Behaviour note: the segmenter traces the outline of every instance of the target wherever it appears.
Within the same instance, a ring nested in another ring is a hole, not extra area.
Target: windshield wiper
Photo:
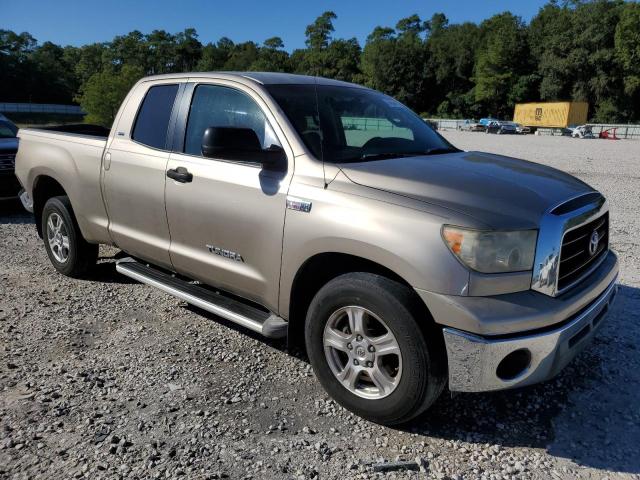
[[[372,160],[378,160],[382,159],[411,157],[427,155],[433,155],[457,152],[460,150],[450,147],[436,147],[424,151],[406,152],[391,152],[379,153],[363,154],[357,159],[361,161]]]
[[[419,153],[410,153],[389,152],[385,153],[378,153],[364,154],[360,156],[357,160],[363,161],[364,160],[374,160],[394,158],[402,157],[406,157],[419,155]]]
[[[460,150],[454,147],[435,147],[437,148],[432,148],[425,151],[420,154],[423,155],[430,155],[443,154],[450,153],[459,152]]]

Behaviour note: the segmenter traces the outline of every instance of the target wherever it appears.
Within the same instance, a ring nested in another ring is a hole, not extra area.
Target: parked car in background
[[[485,127],[478,122],[474,120],[468,119],[458,126],[458,130],[463,131],[472,131],[470,132],[484,131]]]
[[[15,175],[15,159],[18,148],[18,140],[17,135],[18,127],[5,117],[1,115],[0,122],[0,199],[16,198],[20,189],[20,185]]]
[[[496,121],[494,120],[487,125],[486,129],[486,133],[505,134],[516,134],[516,125],[512,122]]]
[[[517,135],[518,134],[530,134],[531,132],[531,128],[527,126],[525,126],[519,123],[513,122],[512,122],[515,126]]]
[[[490,118],[482,118],[478,121],[478,125],[482,126],[484,128],[482,129],[486,129],[492,122],[499,122],[499,120],[497,119],[492,118],[488,117]]]
[[[595,137],[592,131],[592,127],[589,125],[581,125],[574,128],[571,134],[571,138],[578,138],[591,139],[595,138]]]

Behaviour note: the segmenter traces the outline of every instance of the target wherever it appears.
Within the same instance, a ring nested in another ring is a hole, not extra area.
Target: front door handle
[[[170,169],[166,172],[166,176],[178,182],[183,183],[190,183],[193,179],[193,175],[184,167],[178,167],[175,169]]]

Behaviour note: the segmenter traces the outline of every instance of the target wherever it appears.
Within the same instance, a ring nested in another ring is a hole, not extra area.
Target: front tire
[[[56,270],[66,276],[78,278],[84,275],[95,265],[98,254],[98,245],[89,243],[83,238],[74,215],[69,199],[65,196],[51,197],[46,203],[42,212],[42,229],[45,248],[52,264]]]
[[[413,291],[406,286],[382,276],[366,273],[349,273],[336,278],[321,288],[312,301],[306,317],[305,332],[307,351],[317,377],[324,388],[341,405],[360,416],[375,422],[387,425],[396,425],[409,421],[429,408],[440,395],[446,383],[446,357],[442,335],[429,318],[419,318],[421,310]]]

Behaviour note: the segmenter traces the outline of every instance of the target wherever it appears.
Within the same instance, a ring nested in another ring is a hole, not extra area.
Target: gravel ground
[[[114,272],[114,248],[101,248],[101,261],[92,278],[78,282],[56,274],[32,225],[32,218],[13,203],[0,204],[0,478],[302,478],[562,478],[640,478],[640,359],[637,345],[640,338],[640,257],[634,249],[640,247],[640,217],[638,213],[640,142],[626,141],[575,140],[555,137],[514,137],[445,131],[445,136],[459,147],[518,156],[558,167],[582,178],[606,194],[612,206],[612,242],[621,259],[621,287],[617,301],[596,341],[555,379],[544,384],[515,391],[483,394],[444,395],[426,415],[405,430],[386,428],[364,421],[337,406],[322,390],[304,357],[287,351],[284,343],[267,341],[143,285],[133,283]],[[384,472],[376,464],[384,461],[389,462]]]

